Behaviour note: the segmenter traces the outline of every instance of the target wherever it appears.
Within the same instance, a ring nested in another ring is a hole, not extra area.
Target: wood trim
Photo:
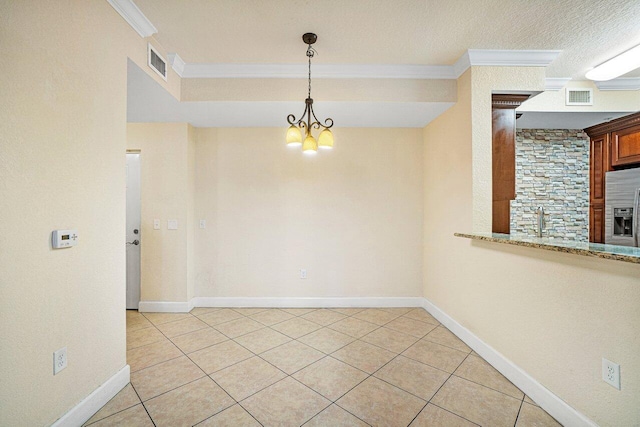
[[[492,94],[492,109],[514,109],[518,107],[531,96],[528,94]]]
[[[590,138],[614,131],[637,125],[640,125],[640,112],[638,112],[604,123],[592,126],[584,129],[584,131],[588,134]]]

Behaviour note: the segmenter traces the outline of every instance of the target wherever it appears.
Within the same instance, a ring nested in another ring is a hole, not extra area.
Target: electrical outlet
[[[604,358],[602,358],[602,376],[603,380],[615,388],[619,390],[621,389],[620,382],[620,365],[619,365]]]
[[[161,228],[160,219],[154,219],[154,221],[153,226],[154,230],[159,230]]]
[[[63,347],[53,353],[53,374],[55,375],[67,367],[67,348]]]
[[[301,269],[300,272],[300,278],[302,279],[306,279],[307,277],[307,273],[306,269]]]
[[[172,230],[177,230],[178,228],[178,220],[176,219],[171,219],[167,221],[167,229]]]

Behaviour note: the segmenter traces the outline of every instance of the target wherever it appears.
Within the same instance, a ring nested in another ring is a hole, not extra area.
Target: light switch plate
[[[154,221],[153,226],[154,230],[159,230],[161,228],[160,219],[154,219]]]
[[[206,227],[206,221],[207,220],[201,219],[199,223],[199,228],[201,229],[205,229]]]
[[[174,219],[170,219],[172,220],[168,220],[168,222],[167,229],[172,230],[177,230],[178,228],[178,220]]]

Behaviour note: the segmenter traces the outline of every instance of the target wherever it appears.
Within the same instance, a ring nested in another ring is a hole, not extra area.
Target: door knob
[[[135,240],[132,242],[127,242],[126,241],[127,245],[131,245],[131,244],[135,245],[139,245],[140,243],[140,241],[136,239],[137,240]]]

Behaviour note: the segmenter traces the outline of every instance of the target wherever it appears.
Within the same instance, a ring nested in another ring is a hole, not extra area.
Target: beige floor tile
[[[463,352],[428,341],[421,340],[402,353],[405,356],[423,363],[450,373],[453,373],[467,356],[467,354]]]
[[[430,314],[425,310],[421,308],[417,308],[410,311],[403,316],[413,319],[421,321],[435,325],[440,325],[440,323]]]
[[[478,425],[473,423],[450,412],[436,406],[432,404],[428,404],[410,425],[410,427],[473,427]]]
[[[356,341],[331,354],[331,356],[337,359],[357,368],[370,374],[377,370],[396,356],[396,354],[373,345],[360,341]]]
[[[523,402],[515,427],[561,427],[561,425],[551,416],[538,406]]]
[[[189,354],[189,357],[203,370],[208,374],[218,371],[253,356],[251,352],[233,341],[229,340]]]
[[[125,310],[127,320],[139,317],[141,316],[144,317],[138,310],[132,309],[129,309]]]
[[[178,320],[182,320],[187,319],[193,317],[190,313],[166,313],[148,312],[142,313],[149,321],[155,325],[158,325]]]
[[[245,317],[216,325],[215,328],[216,329],[225,335],[230,338],[235,338],[249,333],[264,328],[264,325],[260,323]]]
[[[443,326],[439,326],[434,329],[425,336],[424,339],[430,341],[443,345],[468,353],[472,351],[466,344],[447,329]]]
[[[416,342],[418,341],[418,338],[401,332],[391,330],[382,326],[381,328],[377,329],[361,338],[361,340],[375,345],[396,353],[400,353],[404,351]]]
[[[379,327],[378,325],[351,317],[345,319],[327,326],[332,329],[340,332],[354,337],[359,338],[371,332]]]
[[[351,316],[364,310],[366,309],[364,308],[331,308],[329,309],[343,314],[344,314],[348,316]]]
[[[252,315],[250,318],[265,325],[270,326],[293,318],[294,315],[278,309],[271,309]]]
[[[190,316],[192,317],[186,319],[160,324],[157,327],[163,334],[169,338],[172,338],[180,335],[209,327],[208,325],[194,316]]]
[[[437,326],[423,322],[405,317],[400,317],[386,324],[385,327],[394,330],[405,333],[411,335],[415,337],[421,338],[435,328]]]
[[[284,308],[280,309],[295,316],[300,316],[302,315],[310,312],[316,310],[315,308]]]
[[[526,402],[536,406],[540,406],[532,400],[528,395],[525,395],[524,402]]]
[[[233,308],[233,310],[245,316],[250,316],[254,314],[262,312],[268,310],[272,310],[268,308]]]
[[[400,316],[400,314],[379,309],[370,309],[357,313],[352,317],[369,322],[380,326],[390,322],[391,321]]]
[[[397,426],[407,426],[424,406],[426,402],[410,394],[371,376],[335,403],[373,426],[386,426],[390,427]]]
[[[303,426],[306,427],[325,427],[329,426],[334,427],[366,427],[369,425],[343,409],[334,404],[333,404],[314,417]]]
[[[191,426],[231,406],[235,403],[225,392],[208,377],[204,377],[150,400],[145,403],[147,409],[157,427],[170,426],[170,427]]]
[[[321,328],[321,326],[317,324],[301,318],[296,317],[289,320],[273,325],[272,328],[290,337],[295,339]]]
[[[313,332],[298,339],[299,341],[327,354],[331,353],[354,341],[355,338],[337,331],[328,328],[324,328]]]
[[[286,377],[286,374],[265,361],[259,357],[253,357],[224,369],[211,374],[211,378],[236,400],[240,401]]]
[[[521,400],[523,399],[524,393],[521,391],[494,368],[480,357],[469,355],[453,374],[455,375],[504,393]]]
[[[211,312],[198,316],[200,320],[201,320],[210,325],[210,326],[214,326],[218,324],[228,322],[233,320],[238,319],[243,317],[243,315],[233,310],[225,308]]]
[[[450,411],[480,425],[500,427],[513,427],[522,401],[491,389],[457,377],[453,375],[433,397],[431,403]]]
[[[147,320],[141,313],[136,316],[127,316],[126,323],[126,328],[127,332],[130,332],[152,326],[152,323]]]
[[[206,329],[202,329],[175,337],[170,340],[185,353],[190,353],[227,340],[228,338],[216,330],[208,326]]]
[[[300,426],[327,407],[331,402],[290,377],[288,377],[281,381],[244,400],[241,405],[262,424],[266,426],[296,427]]]
[[[402,356],[398,356],[374,374],[374,376],[400,388],[421,398],[426,401],[430,400],[450,375],[442,371],[408,358]]]
[[[292,341],[261,354],[262,358],[274,365],[288,374],[292,374],[297,371],[309,365],[325,356],[325,354],[306,345],[296,341]]]
[[[197,316],[215,311],[221,309],[217,307],[196,307],[198,308],[193,308],[190,312],[191,315]]]
[[[264,328],[242,336],[235,339],[236,342],[248,349],[254,353],[259,354],[266,351],[290,341],[292,339],[270,328]]]
[[[158,342],[167,340],[167,338],[159,331],[154,327],[147,328],[141,329],[135,331],[127,332],[126,337],[126,346],[127,350]]]
[[[197,427],[261,427],[261,425],[246,411],[238,404],[232,406],[198,424]]]
[[[87,421],[85,425],[90,424],[117,413],[134,406],[140,403],[140,400],[131,385],[132,384],[128,384],[94,415]]]
[[[334,323],[347,317],[346,315],[331,310],[325,309],[320,309],[306,314],[301,317],[305,319],[324,326]]]
[[[119,427],[123,426],[132,427],[155,427],[141,403],[137,405],[103,419],[90,425],[93,427]]]
[[[414,308],[408,307],[380,307],[379,309],[393,313],[397,313],[399,315],[403,315],[413,310],[414,310]]]
[[[131,372],[134,372],[165,361],[182,356],[183,354],[170,340],[164,340],[156,343],[150,344],[132,349],[127,351],[127,364],[129,364]]]
[[[303,369],[294,374],[293,377],[302,383],[308,386],[333,402],[369,376],[367,374],[344,363],[330,357],[326,357]]]
[[[205,375],[188,357],[184,356],[179,358],[173,359],[133,373],[131,375],[131,383],[143,402],[149,399],[202,377]]]

